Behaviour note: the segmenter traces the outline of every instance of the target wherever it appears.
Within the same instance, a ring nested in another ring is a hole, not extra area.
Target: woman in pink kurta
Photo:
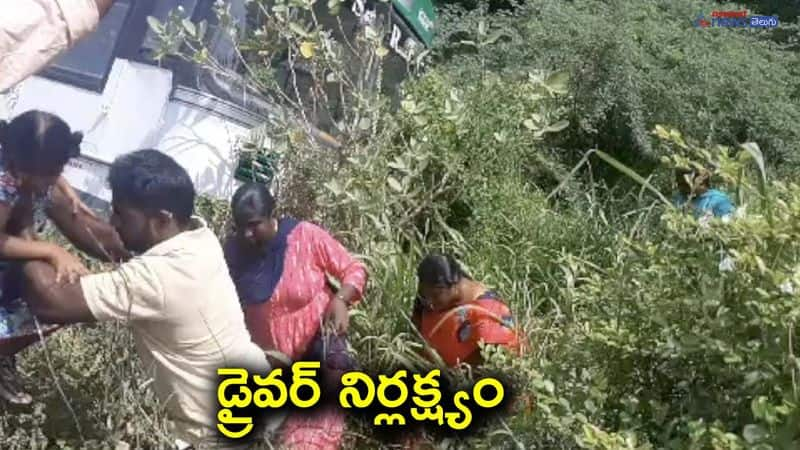
[[[239,188],[231,201],[236,232],[225,245],[228,264],[245,312],[246,322],[253,340],[264,349],[279,351],[293,360],[320,360],[326,379],[336,378],[354,365],[347,352],[346,335],[348,324],[348,309],[361,299],[367,279],[365,267],[325,230],[313,224],[288,218],[278,219],[273,217],[275,203],[266,186],[250,182]],[[281,428],[282,443],[290,448],[307,449],[334,449],[339,447],[344,428],[344,415],[341,410],[327,406],[310,413],[291,414]],[[329,275],[339,280],[341,288],[336,292],[327,280]]]

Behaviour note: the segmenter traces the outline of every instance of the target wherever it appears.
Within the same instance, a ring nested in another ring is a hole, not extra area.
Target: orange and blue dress
[[[524,346],[516,329],[510,309],[495,292],[488,290],[474,300],[460,302],[449,308],[439,311],[424,310],[419,297],[415,304],[414,315],[420,331],[427,342],[441,357],[448,366],[455,366],[461,363],[476,364],[480,362],[480,343],[504,346],[516,353],[522,352]]]
[[[347,344],[343,337],[322,337],[321,328],[325,312],[336,294],[328,281],[328,275],[356,288],[358,302],[363,294],[367,279],[366,267],[351,255],[339,242],[323,229],[311,223],[288,218],[279,221],[277,234],[262,251],[254,254],[243,251],[232,238],[225,245],[226,259],[243,306],[247,326],[254,341],[264,349],[279,351],[293,360],[314,360],[323,362],[323,371],[341,373],[355,366],[347,351]],[[290,448],[327,449],[338,448],[344,431],[344,412],[333,407],[324,407],[309,414],[292,414],[281,427],[282,443]]]

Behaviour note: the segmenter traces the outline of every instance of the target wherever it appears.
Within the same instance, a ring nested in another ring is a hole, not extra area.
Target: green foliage
[[[611,382],[606,388],[612,403],[605,407],[618,412],[607,417],[610,426],[643,431],[660,447],[683,448],[689,440],[704,448],[709,435],[701,438],[690,428],[693,423],[710,424],[711,429],[737,434],[749,443],[768,442],[776,448],[793,448],[798,444],[796,431],[797,395],[795,352],[797,304],[797,218],[800,196],[798,185],[773,184],[775,224],[770,225],[762,214],[749,214],[730,223],[699,226],[694,219],[668,212],[664,225],[643,239],[623,239],[617,248],[618,260],[602,270],[580,269],[574,276],[585,281],[574,293],[580,324],[590,324],[586,331],[573,337],[576,354],[584,353]],[[751,408],[751,400],[758,398],[761,406]],[[603,355],[602,362],[590,355]],[[768,414],[770,424],[762,424]]]
[[[448,71],[462,77],[474,77],[486,70],[512,75],[536,67],[566,69],[571,73],[572,102],[569,118],[572,128],[564,137],[563,145],[582,152],[590,148],[606,149],[626,163],[654,162],[657,152],[648,133],[656,124],[668,124],[696,137],[704,144],[718,143],[732,145],[747,141],[758,141],[772,166],[785,169],[797,167],[797,146],[800,141],[800,86],[796,81],[800,72],[800,60],[796,52],[778,49],[766,31],[735,29],[695,29],[691,22],[700,11],[707,15],[714,9],[735,10],[739,5],[695,0],[666,2],[646,1],[579,1],[534,0],[525,3],[512,14],[487,15],[481,10],[447,14],[440,42]],[[498,29],[513,37],[486,49],[472,49],[459,44],[465,32],[476,29],[482,21],[489,30]]]
[[[281,211],[323,223],[366,261],[371,271],[367,297],[352,315],[350,336],[361,364],[371,368],[429,367],[436,362],[421,357],[425,344],[408,320],[416,287],[415,269],[421,255],[436,249],[458,254],[472,275],[499,291],[508,301],[532,347],[521,359],[487,347],[485,370],[498,370],[510,378],[516,391],[529,394],[532,401],[468,439],[435,442],[438,448],[655,449],[788,449],[800,447],[796,321],[800,314],[800,186],[772,175],[777,164],[796,171],[799,107],[797,54],[775,48],[774,36],[741,30],[695,30],[690,22],[698,12],[737,7],[691,0],[625,2],[532,0],[508,11],[444,14],[438,65],[407,87],[396,111],[367,75],[349,79],[341,47],[301,13],[309,4],[279,3],[275,15],[236,44],[248,55],[248,79],[259,93],[272,90],[269,54],[273,45],[311,56],[302,61],[320,86],[339,79],[348,99],[336,125],[337,143],[323,145],[306,118],[290,114],[292,99],[278,99],[282,109],[257,130],[245,151],[278,157],[276,184]],[[123,441],[134,447],[154,448],[166,443],[166,423],[132,351],[126,328],[106,324],[65,331],[48,340],[52,365],[39,348],[26,352],[23,365],[40,402],[27,412],[7,411],[0,416],[4,448],[41,448],[61,439],[59,446],[97,448]],[[674,167],[711,168],[715,185],[733,193],[740,211],[732,222],[697,220],[663,204],[669,193],[661,190]],[[205,58],[201,32],[178,21],[154,25],[165,39],[164,56],[191,44],[187,59]],[[223,237],[228,216],[226,203],[199,199],[197,209]],[[52,383],[37,382],[53,369],[78,414],[86,441],[81,440]],[[352,421],[346,448],[377,448],[370,428]],[[357,38],[366,59],[382,57],[380,30],[372,29]],[[624,191],[592,177],[605,171],[632,181],[636,189]],[[446,375],[460,383],[476,374],[454,369]],[[659,162],[657,174],[641,175]],[[648,166],[629,164],[648,158]]]

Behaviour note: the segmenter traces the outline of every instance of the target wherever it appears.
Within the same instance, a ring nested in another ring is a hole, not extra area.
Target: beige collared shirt
[[[262,350],[251,341],[233,282],[230,277],[219,241],[213,232],[196,218],[195,227],[159,244],[112,271],[83,277],[80,283],[88,306],[96,320],[125,320],[131,325],[138,352],[146,370],[153,375],[155,392],[176,425],[176,436],[195,445],[200,439],[216,433],[216,416],[218,409],[216,398],[217,380],[216,370],[221,367],[249,367],[266,375],[269,366]]]
[[[74,45],[76,41],[95,29],[99,20],[99,14],[95,0],[1,0],[0,5],[0,92],[5,91],[29,76],[39,71],[62,52]]]

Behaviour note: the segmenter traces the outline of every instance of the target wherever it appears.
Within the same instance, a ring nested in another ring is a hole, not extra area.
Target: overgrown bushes
[[[666,124],[677,127],[705,142],[731,145],[746,141],[758,141],[774,168],[789,170],[798,166],[798,143],[800,139],[800,58],[797,52],[779,50],[768,32],[745,29],[694,28],[692,22],[700,12],[709,16],[711,10],[738,10],[741,4],[688,0],[668,2],[644,1],[580,1],[533,0],[524,3],[512,13],[487,15],[481,10],[450,12],[442,37],[444,54],[451,56],[455,45],[460,56],[448,59],[448,70],[462,77],[477,77],[482,67],[504,74],[524,73],[532,67],[568,70],[572,76],[571,131],[563,135],[562,146],[582,152],[589,148],[606,149],[629,163],[648,164],[657,156],[648,134],[655,124]],[[503,36],[493,46],[477,48],[457,44],[465,39],[464,33],[477,29],[482,21],[486,28]]]
[[[531,0],[511,12],[447,14],[439,65],[407,87],[400,111],[391,111],[372,91],[355,93],[340,128],[344,146],[326,149],[306,137],[304,123],[281,118],[259,130],[254,149],[282,155],[280,198],[284,211],[322,222],[368,262],[371,276],[366,300],[353,314],[351,336],[361,364],[374,368],[427,365],[418,353],[423,344],[407,319],[416,287],[414,269],[421,254],[437,248],[460,254],[472,274],[507,297],[533,348],[523,359],[492,353],[486,365],[515,375],[518,388],[534,394],[535,405],[462,442],[438,442],[439,447],[587,449],[797,449],[798,377],[796,321],[800,312],[800,186],[777,182],[754,188],[762,175],[746,157],[708,144],[758,141],[770,164],[796,173],[799,116],[796,54],[777,50],[757,34],[742,30],[694,30],[689,22],[697,12],[728,7],[702,1],[654,2]],[[50,353],[66,391],[80,409],[89,446],[115,445],[116,439],[144,447],[164,444],[163,418],[132,355],[125,328],[106,326],[62,333],[50,340]],[[572,164],[595,146],[629,162],[648,160],[638,171],[657,166],[656,177],[669,178],[671,165],[695,162],[718,167],[719,183],[737,196],[742,216],[730,224],[697,222],[641,190],[624,191],[592,176],[603,174],[604,162],[588,158],[592,168],[569,182]],[[65,438],[69,446],[83,444],[64,417],[55,413],[61,400],[50,383],[41,383],[35,413],[0,415],[0,426],[10,447]],[[316,31],[302,35],[281,21],[280,36],[298,56],[298,46],[314,44],[320,57],[311,64],[322,79],[336,70],[336,46]],[[352,422],[348,446],[378,448],[368,428]],[[218,231],[224,229],[225,205],[203,201],[198,205]],[[41,350],[27,353],[24,368],[38,377],[50,368]],[[663,122],[701,140],[699,144],[666,129],[651,130]],[[378,38],[359,40],[365,52],[381,53]],[[83,398],[80,391],[104,392],[102,396]],[[551,190],[566,179],[556,196]],[[668,156],[665,166],[654,156]]]

